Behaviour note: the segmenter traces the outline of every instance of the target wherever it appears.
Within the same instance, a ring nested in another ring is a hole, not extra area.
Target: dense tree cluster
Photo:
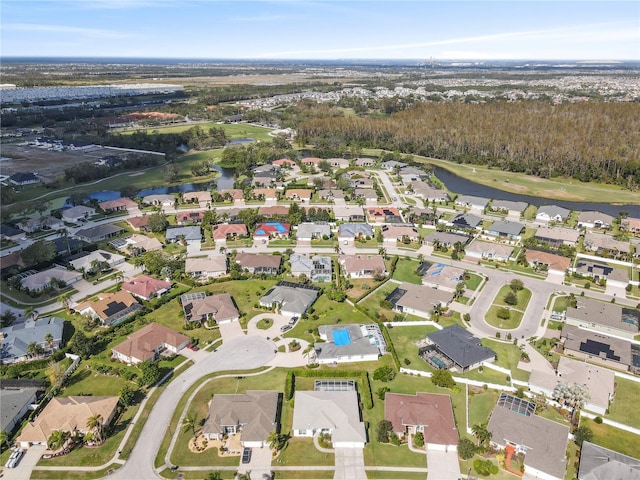
[[[500,169],[544,177],[566,176],[583,181],[595,180],[622,185],[632,189],[638,188],[640,165],[640,107],[633,103],[591,103],[552,105],[541,102],[498,102],[478,105],[450,103],[421,103],[385,118],[366,118],[334,116],[309,119],[298,127],[298,141],[302,143],[327,144],[356,144],[366,148],[379,148],[467,163],[483,164]]]

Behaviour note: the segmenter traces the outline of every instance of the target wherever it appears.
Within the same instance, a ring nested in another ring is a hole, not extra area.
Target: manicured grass
[[[483,338],[481,344],[495,351],[497,355],[496,365],[509,369],[513,371],[517,369],[517,366],[520,359],[521,351],[519,348],[511,343],[507,343],[496,341],[491,339]]]
[[[269,328],[273,325],[273,319],[269,318],[265,318],[260,320],[259,320],[256,326],[259,329],[265,330]]]
[[[473,394],[470,387],[469,398],[469,425],[470,427],[477,424],[481,424],[487,421],[491,413],[497,402],[499,395],[499,391],[488,389],[481,393],[477,393]]]
[[[223,128],[227,136],[232,139],[239,138],[254,138],[255,140],[268,141],[272,139],[267,135],[272,129],[246,124],[218,124],[214,122],[207,122],[205,123],[197,124],[199,127],[206,131],[213,127],[216,128]],[[157,130],[159,134],[181,133],[197,125],[192,124],[185,124],[183,125],[174,125],[128,130],[121,134],[128,135],[138,131],[145,131],[149,133]]]
[[[468,471],[473,478],[484,478],[479,476],[473,467],[473,463],[476,459],[480,458],[484,460],[485,458],[481,456],[477,455],[468,460],[459,460],[460,468],[461,473],[466,475]],[[500,468],[497,461],[494,456],[493,458],[489,458],[494,464],[498,465],[499,469],[498,473],[495,475],[490,475],[490,480],[516,480],[521,477],[506,471]]]
[[[430,326],[398,326],[387,328],[402,367],[418,370],[427,371],[431,371],[431,368],[418,354],[419,347],[414,343],[424,339],[427,334],[436,331],[436,327]],[[408,365],[404,362],[407,358],[411,363]]]
[[[113,463],[106,468],[98,471],[80,471],[66,470],[62,471],[40,470],[34,470],[31,475],[31,479],[38,480],[88,480],[108,477],[110,473],[120,468],[121,465]]]
[[[615,398],[610,407],[610,414],[605,417],[609,419],[632,426],[636,428],[640,428],[640,417],[629,413],[636,410],[637,403],[640,396],[640,383],[618,377],[614,378],[616,383]]]
[[[464,281],[466,289],[471,291],[475,291],[478,287],[482,281],[483,278],[479,275],[474,273],[469,273],[469,279]]]
[[[634,434],[605,424],[598,424],[589,419],[583,418],[580,422],[582,426],[587,426],[592,430],[593,434],[592,443],[600,445],[604,447],[632,457],[637,458],[638,454],[638,445],[640,445],[640,436]]]
[[[281,479],[296,479],[294,480],[303,479],[311,479],[315,480],[324,479],[334,479],[334,472],[333,467],[332,469],[319,471],[317,470],[305,470],[294,472],[296,471],[275,471],[275,475],[274,478]]]
[[[425,476],[425,472],[407,472],[385,471],[367,471],[367,479],[391,479],[414,480],[424,480]]]
[[[383,315],[389,320],[393,319],[395,314],[392,310],[383,308],[380,306],[380,302],[382,301],[400,285],[392,282],[388,282],[381,287],[374,293],[365,298],[359,305],[366,310],[368,314],[372,316]],[[352,282],[359,282],[362,280],[352,280]]]
[[[492,305],[487,312],[485,316],[485,321],[489,324],[495,327],[507,330],[516,329],[520,324],[522,320],[523,316],[523,312],[515,310],[509,309],[510,319],[505,319],[499,318],[497,315],[498,310],[502,308],[502,307],[496,305]]]
[[[553,311],[560,312],[565,312],[569,305],[569,297],[567,296],[557,296],[559,297],[555,297],[555,301],[552,306],[553,310]]]
[[[395,269],[394,273],[392,278],[399,281],[404,282],[415,284],[422,284],[422,277],[415,272],[420,265],[418,261],[402,258],[400,258],[397,263]]]
[[[526,310],[529,301],[532,295],[531,291],[525,288],[516,292],[518,302],[516,305],[510,306],[513,309],[524,311]],[[504,285],[500,290],[496,296],[494,302],[495,305],[508,306],[504,299],[504,298],[511,289],[508,285]]]
[[[382,245],[374,237],[368,240],[356,240],[353,245],[357,248],[378,248]]]

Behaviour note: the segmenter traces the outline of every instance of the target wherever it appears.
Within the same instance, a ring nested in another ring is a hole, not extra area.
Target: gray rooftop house
[[[12,432],[14,428],[37,401],[39,394],[45,390],[45,382],[41,380],[24,380],[4,379],[0,385],[0,404],[2,407],[0,410],[0,430],[8,433]]]
[[[566,451],[569,433],[569,427],[534,414],[530,415],[517,412],[505,406],[497,404],[491,414],[487,428],[492,434],[490,443],[499,448],[505,448],[508,444],[518,453],[524,453],[525,476],[532,478],[539,478],[559,480],[563,480],[567,466]]]
[[[470,213],[465,213],[463,214],[459,214],[453,217],[449,222],[450,225],[456,228],[465,230],[472,229],[477,229],[482,223],[482,219],[480,216]]]
[[[547,222],[553,221],[558,222],[563,222],[567,219],[570,214],[570,210],[565,208],[554,205],[547,205],[539,207],[539,208],[536,214],[536,221]]]
[[[364,223],[344,223],[339,226],[339,234],[338,236],[340,241],[345,240],[353,240],[360,237],[373,237],[374,234],[373,229],[370,224]]]
[[[497,354],[492,350],[481,345],[480,340],[459,325],[455,324],[426,336],[427,347],[421,349],[419,353],[422,358],[437,368],[453,368],[464,373],[478,367],[484,362],[494,362]]]
[[[427,235],[423,240],[425,244],[430,245],[436,245],[436,244],[449,247],[453,246],[457,243],[464,245],[469,241],[469,236],[465,235],[445,232],[437,232],[437,231]]]
[[[511,216],[520,216],[526,209],[529,203],[523,202],[519,202],[504,200],[494,200],[491,204],[489,208],[491,211],[495,211],[499,212],[506,213]]]
[[[467,195],[459,195],[455,200],[455,204],[459,205],[476,210],[483,211],[491,200],[487,198]]]
[[[303,274],[313,282],[329,282],[332,278],[332,263],[331,258],[324,256],[316,256],[310,257],[306,255],[292,254],[290,258],[291,270],[292,276],[299,276]]]
[[[319,293],[320,288],[305,285],[281,281],[275,286],[268,290],[264,296],[260,299],[260,306],[271,308],[275,307],[279,309],[281,314],[290,317],[303,315],[306,311],[315,301]]]
[[[597,228],[605,229],[610,228],[613,223],[614,219],[612,216],[600,212],[594,211],[584,211],[579,213],[577,227],[582,228],[588,229]]]
[[[584,297],[577,297],[577,308],[571,307],[567,307],[565,320],[566,324],[600,332],[625,338],[633,339],[639,332],[640,316],[640,312],[634,309],[625,308],[619,305],[595,300]]]
[[[565,324],[560,335],[565,354],[614,369],[640,374],[640,346],[623,339]]]
[[[296,238],[299,240],[309,241],[315,238],[321,238],[324,236],[330,237],[331,233],[331,229],[329,224],[325,222],[311,223],[313,222],[306,222],[300,224],[297,229]]]
[[[630,457],[587,441],[585,441],[581,447],[580,456],[580,463],[578,475],[579,480],[610,480],[614,479],[635,480],[640,480],[640,459]]]
[[[39,346],[46,352],[51,353],[61,347],[64,322],[63,318],[53,317],[49,317],[31,321],[16,324],[0,329],[1,340],[0,355],[0,363],[12,363],[24,361],[30,359],[29,345],[33,343]],[[51,334],[52,338],[50,344],[46,340],[47,334]]]
[[[202,237],[202,232],[200,226],[186,226],[184,227],[179,227],[167,228],[166,233],[166,238],[167,242],[178,242],[182,236],[187,244],[192,243],[197,241],[201,241]]]
[[[501,238],[505,238],[513,241],[517,241],[521,238],[520,234],[524,228],[524,225],[520,223],[506,220],[497,220],[486,230],[489,235],[495,236]]]
[[[78,230],[75,235],[78,239],[84,240],[90,243],[94,243],[100,241],[113,237],[125,231],[124,229],[113,224],[105,224],[79,230]]]
[[[362,325],[348,324],[346,325],[323,325],[318,327],[319,335],[324,342],[315,343],[314,347],[317,363],[322,364],[331,364],[361,361],[376,361],[380,355],[386,353],[386,343],[379,327],[374,324]]]

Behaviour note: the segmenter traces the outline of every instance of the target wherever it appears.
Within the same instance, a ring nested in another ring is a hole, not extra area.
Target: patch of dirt
[[[579,201],[584,199],[582,196],[571,193],[564,190],[544,190],[543,196],[547,198],[554,198]]]

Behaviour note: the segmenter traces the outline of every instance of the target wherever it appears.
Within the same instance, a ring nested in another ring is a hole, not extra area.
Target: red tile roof
[[[167,289],[171,287],[171,283],[166,281],[160,280],[146,275],[142,275],[138,277],[130,279],[123,283],[122,290],[124,290],[140,297],[146,298],[150,298],[159,292],[159,291]]]

